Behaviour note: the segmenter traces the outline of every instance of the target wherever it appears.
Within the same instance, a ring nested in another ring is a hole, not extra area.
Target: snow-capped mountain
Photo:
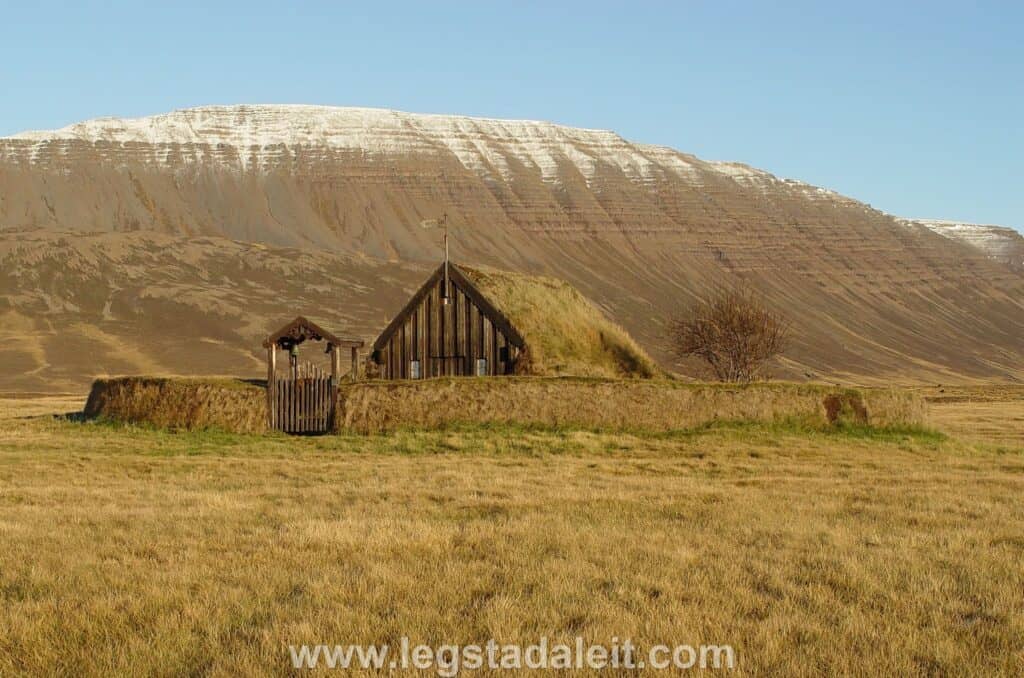
[[[1016,268],[1024,270],[1024,236],[1014,229],[1002,226],[929,219],[899,219],[905,223],[918,223],[943,236],[969,244],[993,258]]]
[[[737,163],[707,161],[671,148],[633,143],[610,131],[578,129],[550,123],[404,113],[387,110],[306,106],[210,106],[137,119],[97,119],[55,130],[0,137],[0,262],[0,389],[17,376],[19,388],[78,383],[99,371],[235,371],[258,368],[258,333],[300,310],[343,331],[371,338],[383,325],[400,298],[440,256],[436,233],[418,227],[419,220],[448,213],[454,259],[558,276],[569,280],[630,330],[661,362],[690,374],[693,366],[674,362],[664,328],[681,305],[717,286],[752,283],[792,316],[798,337],[779,371],[780,376],[867,380],[948,379],[967,376],[1024,378],[1024,275],[924,226],[909,226],[852,198]],[[341,285],[336,266],[351,270]]]
[[[411,114],[388,109],[354,108],[296,105],[204,106],[143,118],[101,118],[78,123],[57,130],[24,132],[8,138],[31,143],[8,147],[9,157],[37,160],[50,149],[59,154],[75,141],[117,146],[156,163],[170,163],[175,160],[218,162],[241,171],[267,172],[297,158],[304,148],[348,152],[381,156],[451,153],[465,168],[485,177],[509,179],[523,167],[538,174],[543,180],[557,185],[567,172],[592,181],[602,167],[612,169],[634,181],[649,182],[679,178],[698,181],[702,173],[718,174],[740,182],[768,187],[780,181],[818,193],[825,191],[799,182],[780,180],[768,173],[740,163],[705,161],[666,147],[630,143],[612,131],[574,128],[541,121],[492,119],[449,115]]]

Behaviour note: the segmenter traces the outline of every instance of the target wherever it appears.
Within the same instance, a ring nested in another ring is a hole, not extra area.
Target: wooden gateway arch
[[[299,434],[325,433],[333,428],[337,405],[339,384],[341,379],[340,352],[343,347],[351,350],[350,378],[355,379],[358,375],[359,350],[364,344],[362,340],[338,337],[304,317],[300,316],[269,336],[262,344],[267,350],[267,388],[268,422],[270,429]],[[326,352],[330,357],[330,374],[311,362],[299,363],[298,346],[307,341],[326,341]],[[282,372],[277,369],[277,350],[285,351],[288,356],[288,369]]]

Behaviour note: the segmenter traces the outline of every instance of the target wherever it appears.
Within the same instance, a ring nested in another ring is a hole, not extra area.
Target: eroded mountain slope
[[[988,256],[1017,270],[1024,271],[1024,236],[1019,232],[1011,228],[994,225],[930,219],[899,219],[904,223],[916,222],[925,226],[935,232],[948,238],[959,241],[974,247]]]
[[[220,373],[259,368],[256,331],[300,306],[341,330],[372,337],[439,255],[438,233],[418,228],[419,220],[446,212],[452,225],[453,259],[566,278],[623,325],[662,363],[693,374],[696,366],[673,362],[664,335],[665,322],[680,305],[716,286],[750,281],[794,318],[797,340],[778,372],[781,376],[863,381],[1024,378],[1024,276],[974,249],[916,225],[906,225],[853,199],[734,163],[710,163],[670,149],[629,143],[611,132],[573,129],[550,124],[417,115],[366,109],[243,106],[196,109],[138,120],[106,120],[0,140],[0,221],[5,245],[4,296],[25,300],[42,268],[40,251],[73,260],[99,248],[160,253],[153,264],[136,273],[155,297],[171,278],[192,291],[184,299],[196,309],[167,314],[143,309],[121,317],[112,303],[108,315],[132,323],[140,372],[147,368],[179,372]],[[69,332],[81,337],[112,320],[88,320],[82,311],[60,307],[60,294],[50,293],[48,305],[9,303],[21,325],[71,327],[77,314],[84,325]],[[3,372],[0,388],[87,380],[88,368],[62,369],[67,359],[34,349],[33,377]],[[293,269],[268,263],[261,294],[237,267],[239,250],[303,264]],[[232,317],[198,309],[215,308],[226,295],[247,312],[248,328],[230,349],[220,327],[235,327]],[[169,338],[160,350],[147,347],[146,336],[171,336],[193,311],[199,320],[189,352]],[[96,266],[118,280],[124,263],[114,260]],[[187,254],[201,243],[205,263],[197,269]],[[86,275],[63,291],[95,285]]]

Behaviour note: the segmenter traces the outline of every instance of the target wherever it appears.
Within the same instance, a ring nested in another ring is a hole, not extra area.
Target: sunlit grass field
[[[738,674],[781,675],[972,675],[1024,673],[1024,447],[1019,434],[971,436],[968,415],[954,415],[956,435],[924,430],[807,430],[795,427],[725,424],[684,432],[651,435],[500,428],[312,438],[169,432],[59,419],[50,415],[80,409],[81,399],[0,400],[0,675],[269,675],[290,673],[289,643],[396,643],[401,635],[431,645],[585,638],[593,643],[628,637],[639,645],[716,643],[735,647]]]

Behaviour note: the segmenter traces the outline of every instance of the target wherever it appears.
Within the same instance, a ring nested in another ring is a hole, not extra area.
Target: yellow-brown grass
[[[796,432],[783,427],[723,427],[690,434],[642,435],[500,429],[305,438],[186,433],[22,417],[45,408],[20,401],[2,401],[0,419],[0,675],[280,675],[290,672],[288,643],[396,642],[402,634],[424,643],[532,642],[538,637],[608,643],[614,635],[648,647],[655,643],[723,643],[736,648],[738,675],[1019,675],[1024,666],[1024,538],[1024,459],[1020,450],[998,454],[991,448],[927,435]]]
[[[656,364],[622,327],[612,321],[570,284],[557,278],[527,275],[506,271],[460,267],[491,301],[504,312],[526,340],[527,352],[518,368],[521,373],[540,376],[641,377],[654,377],[662,373]]]
[[[914,389],[928,402],[930,420],[934,425],[954,435],[1011,446],[1024,446],[1024,386],[1003,384],[968,386],[941,386]]]

